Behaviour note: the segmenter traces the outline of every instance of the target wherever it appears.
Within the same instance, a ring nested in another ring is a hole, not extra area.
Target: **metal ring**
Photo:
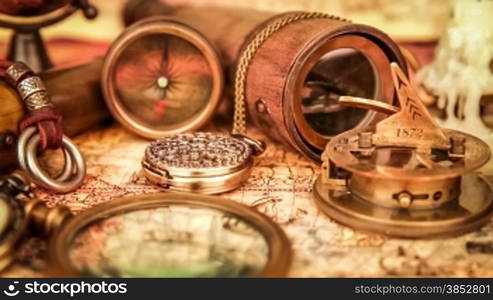
[[[19,139],[17,150],[19,164],[28,174],[35,183],[45,188],[61,193],[66,193],[74,190],[79,187],[82,183],[86,173],[86,168],[84,158],[75,144],[67,137],[63,135],[63,146],[65,161],[64,169],[59,176],[53,178],[42,169],[37,159],[37,150],[40,137],[37,133],[36,127],[32,126],[23,131]]]
[[[37,132],[37,128],[34,126],[30,126],[23,131],[19,137],[17,145],[17,156],[19,165],[23,170],[27,171],[26,154],[26,145],[33,135]],[[56,180],[61,181],[65,181],[72,177],[74,170],[73,158],[67,150],[63,147],[64,159],[64,165],[63,169],[55,178]],[[30,177],[34,177],[34,174],[30,174]],[[39,178],[34,178],[39,181]]]
[[[69,152],[75,163],[76,172],[68,181],[60,181],[53,178],[42,169],[37,159],[37,149],[40,138],[39,134],[35,134],[29,141],[26,148],[27,168],[28,174],[33,174],[35,178],[39,179],[38,184],[48,189],[61,193],[65,193],[70,192],[80,187],[85,177],[86,169],[84,158],[75,144],[67,136],[63,136],[63,147]]]

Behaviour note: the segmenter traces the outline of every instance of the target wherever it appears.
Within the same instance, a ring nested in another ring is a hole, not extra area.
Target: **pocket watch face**
[[[279,252],[279,241],[290,258],[289,243],[285,244],[284,236],[272,222],[252,209],[232,201],[190,194],[167,193],[124,198],[107,203],[93,209],[69,222],[56,237],[52,250],[64,274],[101,277],[248,277],[285,270],[283,265],[288,263],[273,260],[272,251]]]

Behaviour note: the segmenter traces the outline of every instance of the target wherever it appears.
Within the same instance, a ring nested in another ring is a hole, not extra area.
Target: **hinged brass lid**
[[[199,132],[180,134],[154,141],[147,148],[142,162],[144,175],[152,182],[158,185],[172,190],[213,194],[224,192],[235,189],[247,179],[251,171],[254,155],[260,154],[263,150],[256,152],[253,146],[248,142],[248,138],[243,139],[225,134]]]

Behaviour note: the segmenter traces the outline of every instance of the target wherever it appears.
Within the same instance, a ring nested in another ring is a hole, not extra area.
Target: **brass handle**
[[[359,108],[371,110],[387,114],[393,114],[399,112],[400,108],[381,101],[370,99],[357,97],[345,96],[341,96],[338,100],[339,103],[345,106],[357,107]]]
[[[30,222],[30,226],[32,230],[39,234],[43,236],[50,236],[65,222],[74,216],[67,206],[58,206],[51,208],[46,206],[45,202],[38,200],[31,200],[26,204],[25,208],[26,214]]]

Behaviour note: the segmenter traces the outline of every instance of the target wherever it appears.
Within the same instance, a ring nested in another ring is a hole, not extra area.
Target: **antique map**
[[[318,166],[282,146],[269,143],[267,152],[257,160],[252,175],[244,187],[219,196],[254,207],[270,217],[284,229],[292,244],[294,251],[294,259],[289,276],[293,277],[352,276],[493,276],[493,222],[479,231],[455,238],[428,240],[412,240],[394,239],[378,235],[354,231],[331,220],[317,209],[311,194],[312,185],[318,174]],[[36,195],[52,204],[66,204],[76,213],[117,196],[157,192],[158,188],[148,184],[140,172],[140,161],[148,142],[129,133],[116,124],[106,128],[96,129],[81,135],[75,139],[87,159],[88,175],[84,185],[74,193],[63,195],[54,195],[38,189]],[[44,276],[47,263],[44,258],[47,246],[43,240],[32,238],[23,245],[18,261],[5,276]],[[251,136],[265,138],[258,132],[251,129]],[[58,157],[53,156],[49,161],[61,163]],[[217,130],[217,128],[207,128],[204,130]]]
[[[283,228],[290,240],[294,251],[294,259],[289,273],[290,277],[421,276],[493,276],[493,221],[479,231],[453,238],[428,240],[412,240],[394,239],[379,235],[360,232],[338,224],[326,217],[316,206],[312,197],[312,184],[318,175],[319,167],[296,153],[281,146],[268,143],[268,149],[256,162],[252,175],[241,189],[218,196],[246,204],[269,216]],[[64,195],[51,194],[41,189],[35,191],[37,196],[52,205],[68,205],[74,213],[79,213],[93,206],[120,196],[159,192],[158,188],[148,184],[140,172],[140,160],[149,141],[136,137],[116,124],[109,127],[94,129],[75,138],[87,161],[88,175],[83,186],[75,192]],[[406,40],[428,40],[438,36],[443,27],[449,1],[433,0],[407,1],[366,1],[361,0],[341,1],[304,1],[256,0],[237,4],[278,11],[308,9],[343,14],[347,17],[385,29],[394,37],[402,37]],[[51,39],[48,49],[56,65],[74,64],[79,60],[90,60],[95,57],[104,55],[109,44],[121,31],[121,12],[116,6],[121,7],[124,0],[114,1],[98,1],[101,6],[99,18],[88,23],[80,14],[62,23],[43,30],[44,37]],[[19,249],[16,263],[2,276],[19,277],[47,276],[47,244],[45,239],[31,237]],[[0,53],[4,54],[11,31],[0,28]],[[89,253],[101,245],[96,243],[82,250],[80,263],[91,264]],[[431,59],[431,50],[414,47],[428,56],[423,62]],[[55,165],[61,165],[60,156],[47,157]],[[254,137],[265,139],[260,132],[253,129],[249,133]],[[83,37],[86,42],[67,40],[67,38]],[[201,2],[215,2],[223,4],[224,0],[201,0]],[[174,2],[193,2],[190,0],[173,0]],[[258,253],[249,253],[250,257],[257,258]],[[262,247],[256,247],[258,252],[264,251]],[[200,271],[211,266],[200,266]],[[403,14],[414,18],[402,18]],[[219,130],[213,127],[203,130]],[[106,256],[114,256],[111,251]],[[260,262],[248,262],[253,265]]]

